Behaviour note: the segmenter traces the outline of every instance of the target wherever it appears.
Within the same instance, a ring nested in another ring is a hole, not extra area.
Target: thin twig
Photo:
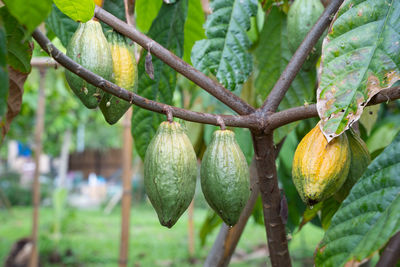
[[[95,16],[100,20],[137,43],[145,49],[148,49],[148,44],[153,43],[151,49],[152,54],[156,56],[172,68],[205,90],[239,114],[244,115],[252,113],[255,109],[239,97],[229,91],[221,85],[193,67],[153,40],[101,8],[96,7],[95,12]]]
[[[147,99],[124,89],[106,80],[83,67],[68,57],[56,48],[47,37],[42,34],[37,28],[32,35],[41,47],[59,63],[67,69],[84,79],[88,82],[102,89],[107,92],[138,106],[142,108],[164,114],[164,104]],[[217,115],[207,113],[197,112],[171,106],[170,105],[174,117],[180,118],[189,121],[207,124],[218,125]],[[237,116],[229,115],[219,115],[227,126],[239,127],[246,128],[257,129],[261,126],[258,120],[254,115]]]
[[[303,41],[293,56],[278,80],[261,108],[263,113],[264,117],[270,112],[275,112],[290,86],[310,52],[332,20],[334,15],[337,11],[343,0],[332,0],[329,6],[325,10]]]

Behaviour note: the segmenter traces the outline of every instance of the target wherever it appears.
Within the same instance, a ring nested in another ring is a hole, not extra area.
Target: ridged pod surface
[[[179,123],[175,122],[162,122],[149,145],[146,152],[144,163],[144,183],[146,192],[153,206],[156,211],[161,224],[169,228],[173,226],[192,201],[195,191],[197,172],[197,162],[195,153],[192,144]]]
[[[248,200],[250,194],[249,175],[249,171],[247,163],[242,151],[236,142],[234,132],[227,130],[218,130],[214,132],[212,140],[207,149],[203,157],[201,165],[201,187],[206,200],[211,207],[223,220],[227,224],[231,226],[235,224],[239,218],[241,212]]]
[[[301,141],[296,149],[293,162],[292,173],[293,181],[298,192],[303,201],[309,205],[313,205],[330,197],[343,185],[348,174],[350,165],[351,158],[349,144],[346,135],[343,134],[328,143],[322,132],[318,123]]]
[[[334,195],[335,199],[341,202],[345,199],[354,185],[364,173],[371,161],[370,155],[367,147],[364,141],[360,138],[361,137],[350,128],[346,133],[349,143],[351,156],[351,160],[349,172],[347,177],[344,183],[340,189]]]
[[[295,52],[310,30],[315,23],[323,12],[324,8],[320,0],[295,0],[291,6],[288,13],[287,26],[288,41],[289,47],[293,54]],[[311,52],[307,61],[305,62],[304,67],[307,69],[309,69],[315,64],[321,53],[322,42],[322,38],[321,38]]]
[[[138,78],[137,69],[137,63],[135,58],[133,42],[131,46],[125,37],[114,31],[110,31],[107,36],[110,46],[113,64],[113,79],[114,83],[123,88],[130,91],[135,92],[137,88],[137,82]],[[106,92],[100,103],[100,108],[106,121],[110,124],[114,124],[124,115],[131,105],[130,103],[115,96],[107,93]]]
[[[91,20],[85,23],[81,23],[72,37],[67,47],[67,56],[69,57],[84,67],[107,80],[111,80],[112,76],[112,60],[110,48],[101,28],[101,24],[97,21]],[[76,94],[85,106],[92,109],[97,107],[104,93],[101,89],[90,84],[70,71],[66,70],[66,79],[72,91]]]

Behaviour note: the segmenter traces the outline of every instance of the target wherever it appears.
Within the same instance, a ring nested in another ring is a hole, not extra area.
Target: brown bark
[[[395,267],[398,262],[399,264],[400,260],[400,232],[399,232],[393,236],[389,241],[382,253],[376,267]]]
[[[38,104],[36,116],[36,125],[34,139],[35,140],[34,159],[35,167],[33,185],[33,207],[32,230],[32,251],[29,266],[34,267],[38,266],[38,233],[39,218],[40,196],[40,183],[39,179],[40,173],[40,158],[42,151],[42,135],[44,128],[45,104],[45,77],[46,69],[40,69],[40,81],[38,97]]]
[[[123,156],[122,160],[123,166],[123,173],[122,178],[123,188],[121,214],[121,235],[120,250],[120,254],[119,267],[126,267],[128,262],[129,240],[129,235],[130,219],[131,199],[132,195],[131,191],[132,163],[132,156],[133,140],[130,131],[130,124],[132,112],[132,108],[130,108],[123,118],[123,127],[124,125],[123,134]]]
[[[252,132],[254,150],[255,154],[258,178],[260,191],[263,205],[264,221],[266,230],[271,263],[275,267],[283,266],[288,267],[292,266],[288,248],[288,242],[286,236],[285,226],[281,218],[280,209],[281,198],[278,183],[274,152],[273,136],[272,133],[267,135],[254,132]]]

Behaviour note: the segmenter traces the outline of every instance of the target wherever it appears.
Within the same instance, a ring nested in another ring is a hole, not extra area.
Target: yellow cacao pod
[[[328,143],[320,128],[318,123],[300,142],[295,152],[292,169],[292,173],[293,181],[298,192],[303,201],[308,205],[313,205],[330,197],[342,186],[347,176],[349,171],[351,155],[347,137],[344,133]]]

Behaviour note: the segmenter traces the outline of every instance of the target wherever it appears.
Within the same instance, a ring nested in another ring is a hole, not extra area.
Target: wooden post
[[[38,237],[39,212],[40,200],[40,184],[39,180],[40,172],[40,158],[42,151],[42,135],[44,128],[45,104],[45,80],[46,68],[39,68],[40,76],[39,88],[38,99],[38,103],[36,115],[36,125],[34,139],[35,140],[34,159],[35,167],[33,185],[33,209],[32,232],[32,249],[29,266],[32,267],[38,267],[38,253],[37,249]]]
[[[122,202],[121,215],[121,235],[120,250],[120,254],[119,267],[126,267],[127,265],[129,244],[129,233],[130,219],[131,197],[131,180],[132,174],[131,170],[132,160],[132,153],[133,141],[130,130],[130,124],[132,112],[132,108],[130,108],[124,117],[123,122],[123,152],[122,150],[123,170],[122,180],[123,186]]]

